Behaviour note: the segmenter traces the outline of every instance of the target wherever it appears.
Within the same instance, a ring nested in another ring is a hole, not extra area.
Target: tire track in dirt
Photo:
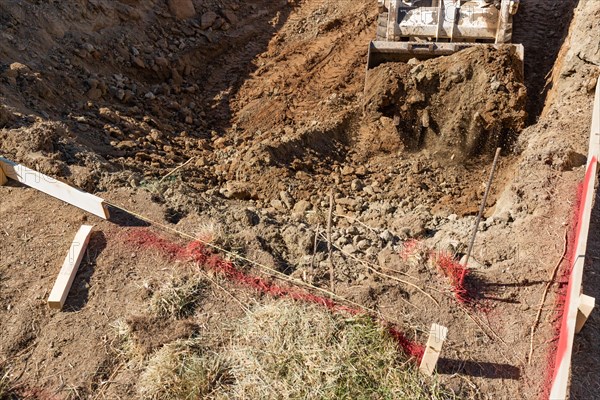
[[[367,52],[367,46],[374,34],[374,23],[376,16],[376,8],[363,4],[356,4],[352,12],[341,15],[331,5],[325,6],[320,2],[309,2],[303,5],[302,14],[292,14],[282,32],[274,38],[267,53],[259,58],[266,61],[245,84],[234,102],[239,120],[243,121],[245,114],[251,114],[260,121],[259,128],[266,129],[278,122],[289,120],[300,120],[333,93],[343,93],[355,95],[361,90],[364,77],[362,65]],[[304,40],[286,44],[280,44],[285,38],[287,30],[304,29],[305,21],[312,20],[320,21],[320,14],[324,15],[325,21],[309,28]],[[349,15],[361,15],[360,19],[351,19]],[[324,6],[329,13],[323,11]]]
[[[573,12],[578,0],[526,0],[521,2],[518,12],[514,19],[513,42],[523,44],[525,48],[525,79],[528,90],[529,100],[528,110],[530,115],[530,124],[535,121],[544,108],[546,98],[549,88],[548,75],[554,66],[561,47],[565,39],[573,16]]]

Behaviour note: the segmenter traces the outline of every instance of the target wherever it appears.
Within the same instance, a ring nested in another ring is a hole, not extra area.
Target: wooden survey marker
[[[431,327],[430,334],[426,346],[425,352],[421,361],[419,368],[420,371],[425,374],[431,376],[435,370],[442,348],[444,342],[447,336],[448,328],[434,323]]]
[[[103,199],[94,195],[84,192],[60,181],[29,168],[11,161],[7,159],[0,157],[0,185],[7,183],[5,178],[9,178],[61,200],[100,217],[104,219],[109,219],[109,214],[106,205]]]
[[[72,243],[56,281],[48,299],[48,305],[54,309],[62,309],[65,302],[79,266],[85,253],[90,237],[93,226],[83,225],[77,233]]]

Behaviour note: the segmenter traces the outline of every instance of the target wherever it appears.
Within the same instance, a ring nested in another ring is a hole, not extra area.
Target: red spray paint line
[[[224,276],[234,283],[256,290],[260,293],[266,294],[276,298],[283,297],[299,301],[320,305],[335,313],[343,312],[353,315],[365,314],[363,310],[345,306],[325,297],[315,295],[295,287],[280,286],[263,278],[246,273],[236,268],[233,263],[211,252],[201,242],[192,242],[185,246],[181,246],[161,237],[146,229],[142,228],[127,232],[125,240],[135,245],[158,250],[169,258],[186,261],[193,261],[211,270]],[[402,333],[395,328],[388,325],[388,331],[398,344],[398,348],[408,356],[420,361],[424,352],[424,347],[410,340]]]
[[[593,182],[596,180],[592,173],[591,164],[597,162],[597,158],[594,156],[588,166],[584,180],[578,185],[576,201],[573,210],[573,216],[571,226],[571,231],[568,237],[568,252],[569,256],[564,265],[560,281],[569,283],[566,287],[563,286],[558,294],[555,309],[556,319],[556,323],[554,327],[555,337],[558,337],[558,343],[550,349],[548,357],[548,365],[546,373],[546,377],[542,393],[542,398],[547,399],[549,395],[559,367],[563,359],[568,348],[568,336],[567,317],[570,302],[574,300],[570,298],[567,294],[571,292],[571,287],[572,283],[571,276],[574,264],[577,258],[577,245],[579,241],[581,233],[581,227],[584,216],[584,207],[582,207],[583,200],[587,197],[589,190],[593,190]]]
[[[453,291],[457,300],[462,304],[470,303],[472,299],[465,286],[465,279],[469,273],[468,269],[455,259],[453,255],[445,251],[440,251],[429,256],[435,260],[435,265],[444,275],[450,279]]]
[[[469,273],[469,269],[454,258],[454,255],[446,251],[433,251],[429,253],[430,260],[432,260],[439,271],[446,277],[450,279],[450,283],[452,286],[452,291],[458,302],[464,304],[468,304],[472,302],[473,298],[465,286],[465,279]]]

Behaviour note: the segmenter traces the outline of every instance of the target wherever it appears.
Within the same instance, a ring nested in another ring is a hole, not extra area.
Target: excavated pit
[[[516,397],[533,398],[541,392],[542,372],[522,362],[529,350],[529,327],[555,253],[570,211],[571,192],[585,162],[588,99],[594,70],[593,40],[579,40],[581,62],[563,46],[576,2],[526,1],[515,23],[515,40],[525,44],[525,77],[513,53],[484,47],[472,48],[449,57],[405,64],[384,64],[365,75],[367,42],[375,36],[377,9],[371,2],[273,1],[194,1],[196,15],[177,21],[164,1],[98,1],[72,3],[8,1],[0,5],[0,155],[34,168],[191,235],[207,238],[223,248],[325,289],[330,281],[326,234],[330,191],[334,193],[332,238],[336,293],[376,310],[424,343],[431,321],[449,326],[451,334],[440,373],[442,383],[466,398]],[[34,295],[22,289],[32,284],[49,285],[57,272],[50,267],[65,254],[47,252],[49,240],[67,241],[66,226],[80,224],[83,218],[29,192],[21,199],[21,187],[10,187],[0,206],[4,236],[0,246],[0,279],[7,294],[0,297],[3,339],[0,344],[0,360],[9,359],[21,370],[24,384],[63,394],[64,382],[53,371],[76,370],[63,378],[80,392],[94,397],[109,376],[127,383],[103,392],[108,398],[135,398],[135,370],[120,371],[109,346],[102,355],[89,344],[106,343],[108,325],[118,319],[134,319],[146,309],[147,274],[160,281],[157,270],[173,268],[155,252],[127,246],[119,225],[98,223],[107,236],[86,265],[86,280],[74,282],[78,313],[66,314],[73,322],[68,330],[38,302],[15,312],[14,304],[25,303]],[[481,307],[475,310],[484,328],[471,321],[457,304],[447,280],[435,264],[435,250],[457,259],[464,255],[496,147],[504,149],[474,252],[472,280],[468,283]],[[535,344],[534,365],[543,365],[552,334],[550,304]],[[227,297],[215,287],[199,308],[234,315]],[[416,289],[372,272],[369,264],[432,292],[437,305]],[[183,333],[213,327],[208,311],[181,322],[195,325]],[[263,301],[260,296],[220,282],[249,303]],[[76,326],[92,326],[95,335],[88,336]],[[157,335],[158,348],[173,335]],[[240,260],[240,267],[255,273],[252,266]],[[31,318],[49,327],[44,329],[30,323]],[[580,38],[587,23],[573,33]],[[122,225],[137,225],[126,218]]]

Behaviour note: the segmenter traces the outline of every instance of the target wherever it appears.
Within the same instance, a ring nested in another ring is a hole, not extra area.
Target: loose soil
[[[224,248],[239,270],[289,286],[247,259],[299,281],[327,290],[330,282],[327,243],[329,192],[333,192],[332,231],[335,294],[373,310],[414,340],[424,344],[432,321],[446,325],[450,333],[436,379],[463,398],[535,398],[543,393],[555,337],[555,304],[564,281],[553,284],[533,341],[533,357],[530,361],[530,332],[546,282],[563,251],[565,232],[570,233],[577,183],[583,176],[593,93],[600,63],[600,5],[596,2],[528,1],[516,20],[515,41],[525,43],[525,75],[510,50],[481,47],[429,61],[382,65],[365,73],[367,42],[375,36],[377,9],[373,2],[273,1],[194,1],[195,16],[178,21],[165,1],[92,1],[77,4],[31,1],[4,1],[0,7],[0,154],[93,193],[156,222],[152,225],[116,209],[109,223],[13,182],[0,190],[0,365],[3,360],[23,398],[136,398],[139,370],[119,358],[118,326],[130,326],[140,351],[149,355],[173,341],[214,329],[224,320],[243,317],[243,305],[264,302],[267,295],[207,270],[207,285],[190,316],[156,315],[151,308],[152,295],[166,282],[184,281],[197,266],[188,260],[174,259],[171,250],[189,244],[165,226]],[[472,304],[457,302],[450,279],[439,271],[437,252],[463,257],[485,188],[494,151],[499,146],[503,150],[466,282]],[[75,231],[83,223],[94,223],[96,230],[63,312],[50,311],[44,303]],[[170,246],[144,246],[130,238],[142,232]],[[575,384],[573,396],[586,396]]]

